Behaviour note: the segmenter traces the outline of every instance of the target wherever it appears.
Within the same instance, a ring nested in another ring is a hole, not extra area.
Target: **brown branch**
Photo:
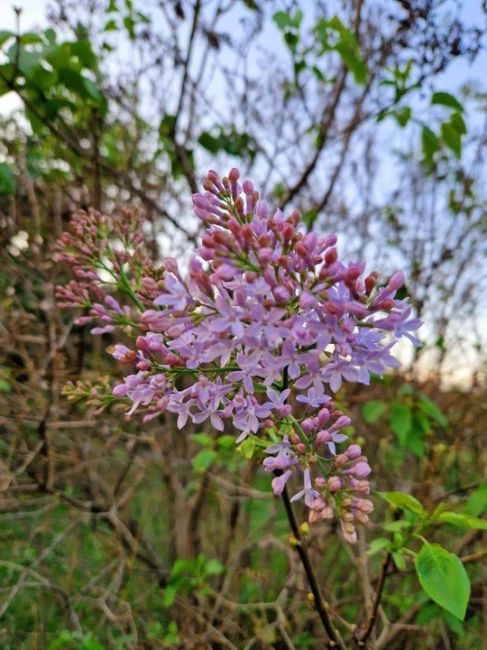
[[[382,596],[385,583],[392,557],[391,553],[388,552],[383,562],[372,610],[369,618],[361,635],[356,636],[359,647],[364,647],[369,637],[373,630],[377,617],[378,611]]]
[[[304,540],[301,534],[291,503],[286,487],[285,487],[282,493],[282,498],[288,519],[295,541],[295,547],[305,571],[306,575],[314,600],[314,605],[324,629],[329,639],[327,645],[330,649],[337,647],[341,650],[347,650],[339,632],[334,626],[329,616],[327,609],[328,607],[322,597],[318,581],[313,569]]]

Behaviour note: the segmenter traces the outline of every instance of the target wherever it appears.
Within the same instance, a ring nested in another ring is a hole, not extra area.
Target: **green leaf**
[[[362,413],[364,420],[368,423],[374,423],[378,421],[381,417],[386,409],[386,405],[384,401],[380,400],[369,400],[363,405],[362,409]]]
[[[16,35],[12,32],[7,30],[0,30],[0,46],[1,46],[8,40]]]
[[[363,85],[367,82],[368,74],[367,68],[363,60],[358,52],[346,42],[341,41],[336,44],[335,49],[339,54],[343,62],[353,75],[354,79],[357,84]]]
[[[412,112],[410,107],[406,106],[397,110],[392,113],[394,116],[400,127],[404,128],[408,123],[410,121]]]
[[[168,584],[164,591],[163,600],[163,605],[166,607],[170,607],[173,603],[180,587],[183,585],[185,580],[184,577],[181,576],[173,581],[172,579],[170,584]]]
[[[378,494],[396,508],[409,511],[417,516],[421,519],[425,519],[426,513],[421,503],[416,498],[409,494],[398,491],[389,491],[387,492],[378,492]]]
[[[411,429],[412,423],[412,414],[411,409],[408,405],[395,402],[392,405],[389,421],[391,428],[396,435],[400,443],[404,446],[406,445],[407,437]]]
[[[441,136],[444,143],[455,155],[458,159],[461,155],[462,147],[461,135],[451,122],[444,122],[441,126]]]
[[[313,225],[319,214],[319,211],[316,209],[311,209],[302,213],[302,220],[305,226],[309,229],[311,229]]]
[[[487,520],[482,519],[468,514],[446,511],[441,513],[435,518],[435,522],[442,523],[446,523],[458,527],[466,529],[487,530]]]
[[[429,623],[435,619],[441,617],[444,610],[440,608],[434,603],[428,600],[421,608],[415,618],[415,623],[419,625],[425,625]]]
[[[86,39],[81,39],[71,43],[71,53],[78,58],[83,67],[91,70],[96,71],[98,67],[98,60],[96,55],[94,52],[90,41]]]
[[[444,620],[445,620],[449,628],[462,639],[465,635],[465,628],[463,623],[459,619],[452,615],[446,610],[442,610]]]
[[[39,44],[44,42],[42,37],[39,32],[26,32],[21,34],[19,40],[22,45],[26,45]]]
[[[217,439],[217,443],[218,447],[225,450],[234,449],[235,447],[235,437],[231,435],[222,435]]]
[[[250,459],[253,455],[256,447],[256,444],[254,436],[250,435],[239,445],[238,450],[246,459]]]
[[[454,112],[450,117],[449,121],[453,128],[461,135],[465,135],[467,132],[467,128],[464,120],[460,113]]]
[[[443,608],[461,620],[464,619],[470,594],[470,582],[464,567],[459,558],[437,544],[425,543],[415,559],[416,570],[421,586],[430,598]]]
[[[204,567],[204,575],[207,576],[220,575],[224,570],[224,566],[216,559],[212,558],[207,561]]]
[[[216,459],[218,455],[216,451],[211,449],[204,449],[196,454],[192,461],[192,465],[194,469],[198,472],[203,472],[209,468]]]
[[[276,12],[273,16],[273,20],[277,27],[282,31],[293,29],[298,30],[300,26],[301,22],[303,18],[303,12],[299,10],[292,16],[284,11]]]
[[[387,538],[383,537],[379,537],[373,540],[372,540],[368,547],[367,552],[368,555],[371,556],[381,551],[389,548],[392,542]]]
[[[389,532],[401,532],[402,530],[406,528],[410,528],[412,524],[410,521],[404,520],[397,520],[399,521],[394,521],[389,523],[384,526],[384,529],[388,531]]]
[[[198,143],[207,150],[211,153],[216,153],[220,149],[220,145],[218,139],[213,136],[208,132],[204,130],[198,139]]]
[[[11,167],[6,163],[0,163],[0,195],[5,194],[11,194],[15,191],[16,183],[14,174]]]
[[[465,505],[464,510],[467,513],[474,516],[477,516],[486,512],[487,512],[487,483],[484,483],[472,492]]]
[[[439,147],[439,141],[437,135],[428,127],[424,125],[421,132],[421,142],[424,159],[427,164],[431,164],[434,155],[437,151]]]
[[[350,29],[344,25],[342,21],[337,16],[333,16],[328,22],[328,27],[333,30],[339,35],[339,39],[333,48],[337,51],[345,65],[353,75],[357,84],[365,84],[368,77],[368,73],[366,65],[361,55],[356,37]]]
[[[451,94],[447,92],[435,92],[432,96],[431,105],[442,105],[453,109],[460,112],[464,111],[463,105]]]
[[[430,423],[426,416],[416,411],[412,417],[411,428],[406,438],[405,443],[406,448],[413,452],[416,456],[421,457],[425,455],[425,435],[430,432]]]
[[[434,420],[439,424],[444,427],[448,426],[448,420],[437,405],[431,400],[427,397],[421,394],[419,403],[419,407],[426,415]]]
[[[162,139],[169,137],[172,133],[176,122],[176,116],[172,114],[166,113],[162,119],[159,126],[159,134]]]
[[[24,75],[26,79],[30,80],[31,77],[35,77],[36,72],[39,67],[39,63],[41,56],[41,54],[27,51],[23,47],[19,47],[17,43],[16,43],[8,49],[8,55],[9,59],[20,72]]]
[[[398,570],[402,571],[406,569],[406,561],[403,552],[399,550],[392,553],[393,560]]]
[[[209,447],[213,446],[213,440],[208,434],[202,433],[196,433],[198,434],[193,434],[191,437],[196,443],[202,446]]]

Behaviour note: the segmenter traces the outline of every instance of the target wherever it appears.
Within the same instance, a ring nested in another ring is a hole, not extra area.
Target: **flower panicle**
[[[381,285],[377,271],[366,274],[364,262],[343,263],[337,252],[337,236],[303,232],[296,210],[287,216],[264,203],[250,181],[240,181],[239,172],[233,168],[225,178],[210,170],[204,179],[203,190],[193,196],[194,212],[206,225],[200,242],[184,271],[172,257],[157,267],[149,261],[131,213],[111,228],[117,242],[123,242],[116,255],[102,238],[112,221],[96,212],[76,213],[72,227],[58,242],[58,258],[74,267],[75,280],[57,290],[62,306],[85,308],[77,322],[96,322],[94,334],[122,330],[132,337],[132,344],[117,343],[110,351],[116,360],[131,370],[113,389],[113,398],[128,403],[128,416],[142,410],[146,422],[166,411],[176,414],[178,428],[207,421],[218,431],[233,427],[238,445],[253,435],[269,441],[264,453],[263,470],[273,474],[272,489],[279,495],[289,481],[301,475],[304,487],[292,497],[305,503],[312,524],[337,516],[345,539],[355,542],[357,524],[365,524],[373,507],[368,498],[370,466],[360,447],[349,440],[351,419],[336,407],[334,396],[345,382],[369,383],[372,373],[380,375],[399,364],[391,352],[396,341],[403,336],[418,344],[413,332],[420,325],[406,299],[396,296],[405,283],[401,271]],[[113,286],[103,282],[99,267],[102,262],[112,272]]]

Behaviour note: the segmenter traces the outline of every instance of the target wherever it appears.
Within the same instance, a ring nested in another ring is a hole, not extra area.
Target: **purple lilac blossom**
[[[63,307],[83,307],[78,323],[96,323],[93,333],[115,332],[118,326],[136,332],[133,348],[117,342],[111,354],[134,370],[113,388],[113,396],[129,402],[128,416],[142,410],[147,420],[166,410],[177,415],[177,428],[208,421],[217,432],[230,425],[235,429],[237,445],[253,435],[274,443],[265,448],[264,470],[276,473],[271,485],[276,494],[281,494],[290,478],[301,475],[305,487],[293,496],[293,501],[303,498],[313,524],[337,513],[345,539],[356,541],[355,523],[365,523],[373,505],[368,500],[370,466],[360,447],[354,443],[337,455],[337,446],[346,442],[350,419],[335,407],[334,396],[344,382],[369,383],[371,372],[380,375],[399,364],[390,351],[401,336],[418,345],[419,341],[412,333],[422,323],[411,316],[411,305],[395,296],[404,283],[403,273],[397,272],[379,289],[377,272],[364,276],[365,264],[360,261],[346,264],[339,260],[335,235],[323,236],[302,231],[298,211],[288,215],[268,207],[248,180],[240,184],[238,170],[233,170],[223,179],[211,170],[203,181],[203,191],[193,196],[195,214],[204,222],[205,231],[185,274],[172,257],[159,266],[152,264],[144,247],[139,223],[132,212],[112,220],[94,211],[78,212],[57,245],[58,259],[75,267],[75,280],[56,290]],[[113,285],[104,285],[97,272],[109,253],[113,278],[119,279],[120,297],[111,295]],[[122,250],[107,251],[106,238],[110,231],[123,244]],[[190,379],[190,387],[183,388],[180,378]]]

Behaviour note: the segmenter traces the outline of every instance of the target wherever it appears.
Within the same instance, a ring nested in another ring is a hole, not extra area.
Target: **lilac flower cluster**
[[[396,340],[404,335],[417,345],[418,341],[412,333],[421,322],[410,318],[411,307],[395,295],[404,283],[402,272],[394,274],[380,289],[376,272],[364,277],[364,263],[342,264],[335,247],[336,237],[302,232],[299,212],[286,216],[279,210],[271,211],[248,180],[240,184],[238,171],[233,168],[223,180],[211,170],[203,182],[204,191],[193,196],[195,213],[206,224],[201,244],[192,256],[185,274],[171,257],[158,269],[148,263],[141,241],[134,241],[138,231],[121,220],[115,222],[116,237],[124,244],[115,251],[101,243],[108,218],[94,212],[76,214],[70,233],[65,233],[58,246],[58,258],[73,265],[78,279],[57,291],[65,306],[84,306],[85,314],[78,322],[96,322],[95,334],[113,330],[118,325],[136,332],[134,347],[116,344],[112,355],[134,370],[113,388],[113,396],[130,401],[129,415],[143,409],[147,421],[165,410],[177,414],[177,427],[209,420],[213,428],[222,432],[228,422],[238,431],[236,442],[242,444],[252,435],[265,453],[264,470],[275,475],[271,487],[279,495],[291,477],[301,474],[305,486],[293,496],[293,500],[304,499],[312,524],[338,515],[345,538],[352,543],[356,538],[355,523],[366,523],[373,504],[368,500],[370,467],[358,444],[351,444],[337,456],[337,446],[346,442],[350,419],[336,407],[333,397],[344,381],[369,384],[371,373],[381,374],[399,364],[390,351]],[[110,274],[117,289],[130,300],[121,306],[99,273],[100,267]]]

